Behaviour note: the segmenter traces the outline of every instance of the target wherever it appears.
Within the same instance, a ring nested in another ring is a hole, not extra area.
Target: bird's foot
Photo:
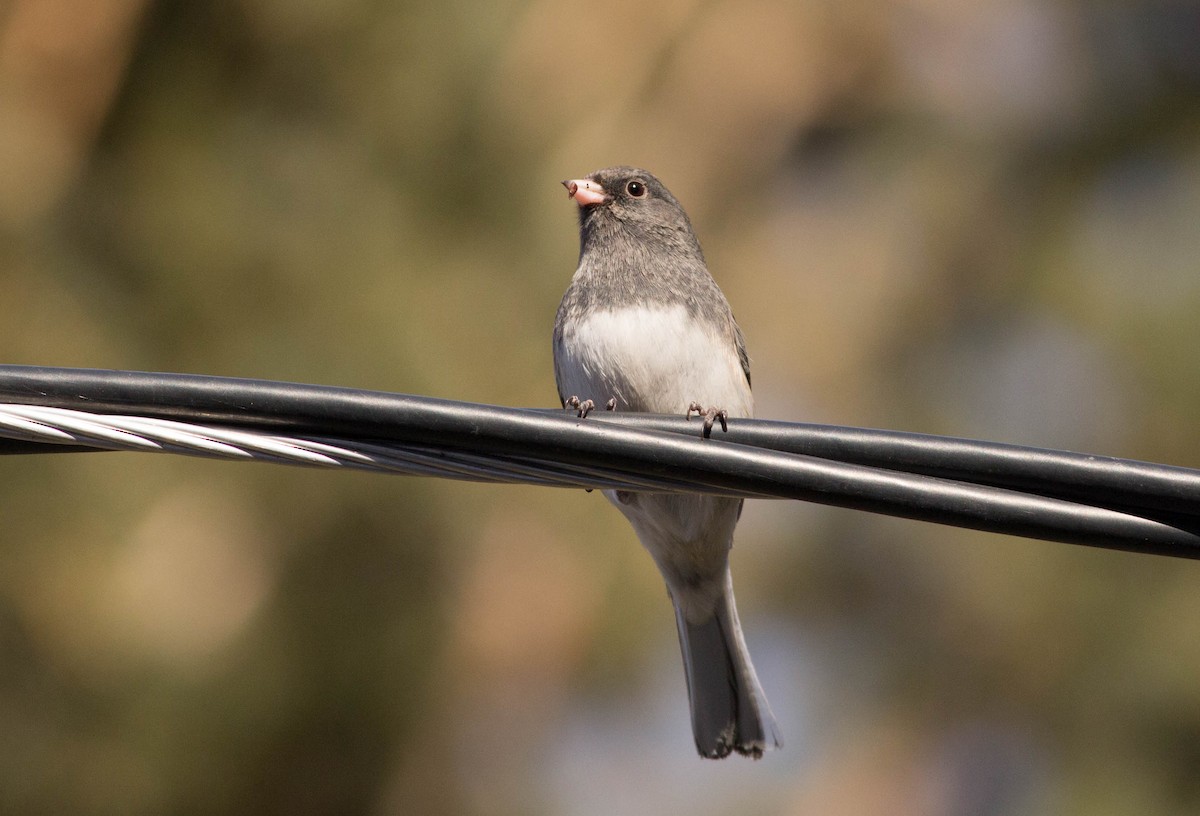
[[[686,417],[689,421],[693,414],[704,418],[702,434],[703,438],[709,438],[714,424],[719,421],[723,432],[728,432],[727,422],[728,413],[725,409],[714,407],[704,408],[699,402],[691,402],[687,410]]]
[[[583,400],[574,395],[564,401],[564,408],[568,408],[576,411],[579,418],[585,418],[596,408],[593,399]],[[615,411],[617,402],[616,397],[611,397],[605,405],[605,411]]]
[[[579,418],[586,418],[591,411],[595,409],[595,404],[593,400],[589,399],[581,401],[578,396],[573,395],[564,402],[564,407],[572,409],[576,411]]]

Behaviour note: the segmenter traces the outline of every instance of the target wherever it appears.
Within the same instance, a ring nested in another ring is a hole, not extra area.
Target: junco
[[[581,243],[579,265],[558,310],[553,335],[556,380],[561,402],[584,416],[598,405],[617,410],[704,415],[706,436],[717,419],[752,416],[749,363],[743,337],[725,297],[709,273],[686,212],[661,182],[645,170],[622,166],[598,170],[587,177],[563,182],[579,208]],[[743,502],[739,499],[683,494],[606,491],[605,495],[624,514],[659,567],[674,605],[687,681],[695,742],[702,757],[721,758],[733,751],[755,757],[782,744],[778,728],[751,663],[735,606],[727,557]]]

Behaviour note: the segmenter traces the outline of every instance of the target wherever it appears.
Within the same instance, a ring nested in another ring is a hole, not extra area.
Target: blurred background
[[[973,437],[1200,466],[1200,8],[1193,3],[956,2],[952,0],[383,2],[379,0],[6,0],[0,11],[0,359],[7,363],[176,371],[324,383],[522,406],[555,405],[549,330],[577,258],[576,212],[557,182],[617,162],[652,168],[685,204],[750,343],[759,416]],[[0,810],[7,813],[842,814],[1193,814],[1200,804],[1200,564],[1008,538],[779,501],[748,504],[732,559],[744,626],[787,746],[759,761],[702,762],[693,750],[674,623],[660,578],[617,512],[596,494],[117,454],[0,460]]]

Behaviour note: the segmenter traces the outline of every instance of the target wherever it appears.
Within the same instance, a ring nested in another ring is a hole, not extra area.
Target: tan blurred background
[[[618,162],[652,168],[686,205],[749,340],[761,416],[952,434],[1200,466],[1200,12],[1194,4],[961,3],[945,0],[388,3],[371,0],[8,0],[0,9],[0,361],[12,363],[194,372],[332,384],[526,406],[554,405],[549,329],[576,260],[575,214],[557,180]],[[847,814],[1193,814],[1200,806],[1200,567],[1192,563],[1013,539],[782,502],[748,505],[733,560],[746,634],[788,744],[759,762],[704,763],[693,754],[672,615],[659,577],[618,515],[598,495],[118,454],[0,460],[0,813]]]

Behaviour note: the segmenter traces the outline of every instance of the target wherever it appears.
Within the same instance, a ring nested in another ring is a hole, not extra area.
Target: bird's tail
[[[723,758],[733,751],[757,758],[766,750],[782,746],[782,737],[749,657],[736,610],[730,575],[727,569],[725,576],[725,589],[717,603],[714,616],[698,625],[688,622],[679,604],[675,605],[678,628],[688,687],[694,736],[699,753],[705,758]]]

